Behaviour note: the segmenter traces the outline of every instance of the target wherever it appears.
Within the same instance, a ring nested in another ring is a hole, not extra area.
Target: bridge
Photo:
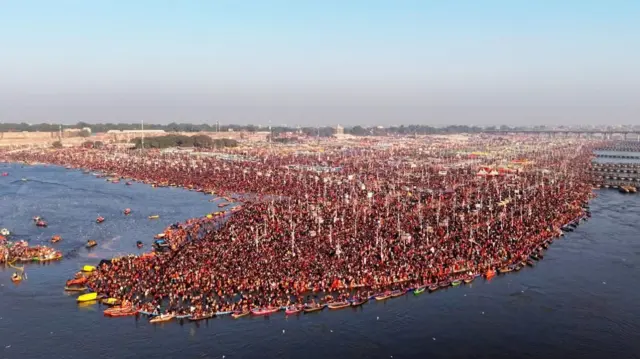
[[[570,129],[550,130],[521,130],[510,129],[506,130],[483,130],[482,133],[493,134],[525,134],[555,137],[567,137],[590,138],[600,137],[606,139],[611,139],[615,136],[618,136],[625,140],[629,140],[631,139],[640,141],[640,130],[574,130]]]

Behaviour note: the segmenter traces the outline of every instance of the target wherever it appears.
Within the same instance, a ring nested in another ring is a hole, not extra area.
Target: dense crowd
[[[87,283],[100,294],[125,299],[150,310],[160,305],[171,311],[214,312],[260,307],[279,307],[295,303],[362,298],[378,293],[448,282],[522,264],[545,243],[557,236],[561,226],[581,216],[592,191],[585,170],[590,160],[592,144],[578,141],[550,141],[478,137],[459,143],[403,139],[326,147],[322,150],[292,150],[288,147],[226,150],[226,156],[195,156],[187,153],[135,152],[71,148],[52,151],[24,151],[1,155],[4,160],[50,163],[118,175],[158,186],[174,185],[219,195],[243,196],[241,208],[225,218],[197,218],[167,228],[165,238],[171,245],[171,252],[154,256],[122,257],[100,267]],[[475,147],[488,152],[480,156],[467,153]]]

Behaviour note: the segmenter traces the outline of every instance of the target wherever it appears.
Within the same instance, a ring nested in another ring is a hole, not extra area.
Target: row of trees
[[[344,133],[358,136],[367,135],[416,134],[476,133],[490,130],[524,130],[526,127],[493,126],[484,128],[476,126],[455,125],[443,127],[437,127],[418,125],[402,126],[384,128],[356,126],[344,128]],[[169,132],[198,132],[202,131],[213,132],[217,131],[226,132],[230,130],[251,132],[268,131],[268,128],[251,125],[225,125],[218,128],[214,125],[205,124],[171,123],[167,125],[153,124],[145,125],[145,129],[162,130]],[[74,125],[63,125],[62,129],[90,127],[94,133],[106,132],[110,130],[135,130],[140,129],[140,124],[134,123],[121,123],[91,124],[80,122]],[[308,136],[328,137],[334,133],[334,128],[329,126],[319,127],[306,127],[298,128],[282,126],[274,126],[271,130],[275,138],[281,133],[299,131]],[[21,131],[30,131],[54,132],[59,130],[59,125],[51,124],[4,123],[0,123],[0,132]],[[546,126],[537,126],[529,129],[544,130]],[[85,137],[89,133],[84,133],[80,135]]]
[[[212,148],[235,147],[239,144],[236,140],[230,139],[213,139],[206,135],[196,135],[192,136],[180,135],[167,135],[155,137],[145,138],[144,143],[144,148],[156,148],[185,147]],[[132,140],[136,148],[143,148],[142,138],[136,138]]]

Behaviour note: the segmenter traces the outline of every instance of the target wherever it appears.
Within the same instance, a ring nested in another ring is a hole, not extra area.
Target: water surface
[[[92,264],[117,254],[139,253],[134,242],[141,240],[149,247],[153,236],[171,223],[215,211],[215,204],[208,202],[209,196],[174,188],[153,188],[140,184],[112,184],[80,172],[55,167],[0,165],[0,171],[9,171],[10,177],[0,177],[0,227],[10,228],[18,239],[27,239],[31,244],[47,243],[53,234],[60,234],[64,240],[55,245],[67,255],[63,261],[47,265],[27,265],[28,280],[17,286],[10,282],[11,268],[0,269],[0,358],[229,358],[610,358],[640,358],[640,236],[640,197],[601,189],[591,204],[593,217],[563,239],[554,242],[538,266],[487,281],[479,280],[470,285],[418,296],[409,295],[381,303],[371,302],[356,310],[329,311],[289,318],[280,313],[269,318],[218,318],[196,324],[172,322],[161,325],[151,325],[142,318],[105,318],[99,305],[82,307],[63,291],[64,281],[85,264]],[[36,228],[31,219],[35,214],[46,217],[49,228]],[[91,252],[83,247],[87,239],[96,239],[100,245]],[[98,214],[107,218],[103,224],[94,223]],[[121,214],[126,206],[134,211],[129,217]],[[161,214],[158,221],[147,220],[149,214]]]

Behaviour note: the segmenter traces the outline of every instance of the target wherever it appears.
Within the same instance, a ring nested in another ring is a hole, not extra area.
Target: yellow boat
[[[90,272],[88,273],[95,271],[97,267],[89,265],[85,265],[84,267],[83,265],[82,271],[85,272]]]
[[[157,215],[152,215],[147,218],[151,219],[157,219],[161,216]]]
[[[115,298],[106,298],[101,300],[101,303],[105,305],[112,306],[118,305],[122,303],[121,302],[119,299]]]
[[[89,293],[81,295],[77,298],[78,303],[79,302],[84,302],[93,301],[97,299],[97,293],[95,292],[91,292],[93,293]]]

